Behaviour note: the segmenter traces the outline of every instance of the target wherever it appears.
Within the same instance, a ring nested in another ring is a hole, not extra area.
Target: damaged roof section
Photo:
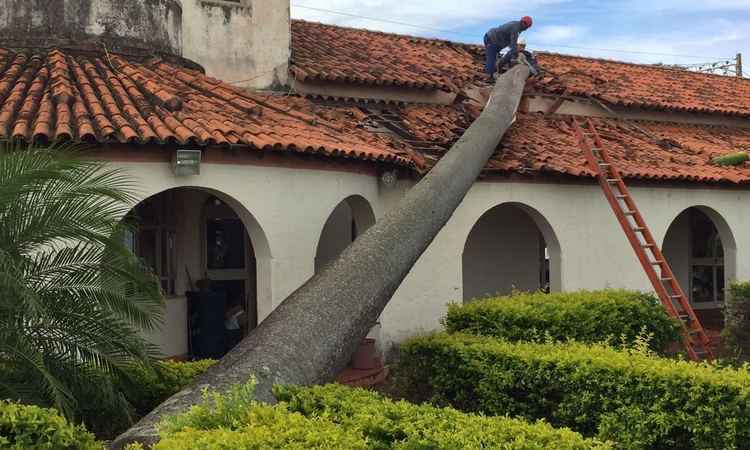
[[[78,141],[101,144],[114,143],[132,144],[134,152],[141,145],[233,146],[243,151],[273,151],[370,161],[405,166],[425,174],[480,115],[483,101],[482,50],[473,46],[295,21],[294,26],[294,67],[317,79],[351,83],[452,90],[454,101],[449,105],[334,101],[280,93],[247,92],[207,76],[192,66],[162,58],[126,56],[107,52],[62,50],[17,52],[0,48],[0,139],[19,139],[29,142]],[[750,81],[586,58],[541,54],[539,59],[548,73],[528,83],[528,91],[598,98],[607,103],[675,111],[699,111],[722,115],[750,116]],[[750,183],[750,163],[728,168],[714,165],[710,160],[717,155],[750,149],[750,128],[739,128],[599,118],[594,120],[625,178],[660,181],[683,181],[709,183]],[[545,175],[591,178],[585,158],[569,127],[570,117],[553,114],[521,113],[485,169],[485,175]]]
[[[613,119],[592,119],[624,178],[639,180],[743,184],[750,183],[750,163],[734,167],[717,166],[711,162],[713,157],[740,150],[750,150],[750,129],[657,122],[634,121]],[[496,153],[485,168],[485,175],[498,174],[551,175],[593,178],[594,174],[588,168],[586,159],[571,128],[569,117],[537,114],[519,114],[516,122],[503,139]],[[458,111],[452,107],[428,106],[413,106],[402,111],[411,133],[437,143],[445,143],[439,147],[446,148],[461,135],[445,132],[451,129],[461,130],[468,122],[465,111]],[[433,154],[427,161],[433,161],[442,156]]]

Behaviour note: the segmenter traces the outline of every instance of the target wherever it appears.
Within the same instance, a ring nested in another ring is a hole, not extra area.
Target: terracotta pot
[[[375,343],[375,339],[371,338],[365,338],[352,357],[351,364],[352,368],[360,370],[369,370],[381,367],[381,361],[379,357]]]

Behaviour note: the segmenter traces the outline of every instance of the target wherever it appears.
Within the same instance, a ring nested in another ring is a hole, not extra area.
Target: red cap
[[[530,28],[532,26],[533,22],[531,17],[529,16],[525,16],[521,18],[521,22],[526,28]]]

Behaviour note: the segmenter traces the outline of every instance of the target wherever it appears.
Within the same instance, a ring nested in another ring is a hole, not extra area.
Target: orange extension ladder
[[[618,170],[610,157],[599,136],[591,119],[587,119],[582,126],[577,120],[573,118],[573,127],[578,141],[586,156],[590,169],[594,172],[606,197],[638,258],[668,314],[678,320],[682,325],[682,341],[690,359],[694,361],[711,360],[714,356],[710,346],[710,339],[701,325],[685,294],[653,237],[626,186]]]

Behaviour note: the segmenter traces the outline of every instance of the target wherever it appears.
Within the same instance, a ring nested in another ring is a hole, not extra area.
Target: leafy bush
[[[725,327],[722,333],[725,347],[730,351],[734,358],[741,360],[747,360],[750,356],[750,282],[746,283],[735,283],[730,286],[730,294],[725,301],[725,309],[724,313],[725,321]]]
[[[139,413],[144,414],[152,410],[162,402],[185,387],[197,376],[201,374],[218,361],[208,359],[191,362],[162,361],[155,363],[153,367],[141,365],[136,366],[129,372],[130,378],[129,385],[126,390],[128,399]]]
[[[644,331],[651,336],[651,348],[658,351],[664,350],[671,343],[680,340],[680,328],[678,322],[669,318],[657,298],[649,294],[620,290],[605,290],[547,294],[541,293],[522,293],[509,296],[476,301],[463,305],[450,305],[445,322],[448,332],[462,332],[501,338],[512,341],[523,341],[538,340],[547,336],[559,341],[571,339],[583,342],[601,342],[609,339],[614,344],[631,345]]]
[[[280,401],[285,402],[288,409],[312,418],[324,418],[336,423],[346,430],[354,431],[367,439],[370,448],[385,449],[473,449],[496,448],[529,449],[598,449],[611,448],[609,444],[584,438],[579,434],[566,429],[556,429],[543,422],[534,423],[503,417],[487,417],[463,413],[451,408],[439,408],[429,405],[415,405],[402,401],[394,402],[372,392],[361,389],[353,389],[338,385],[329,385],[306,388],[293,386],[275,387],[275,394]]]
[[[86,431],[85,427],[81,425],[77,426],[71,424],[55,410],[36,406],[31,406],[5,401],[0,401],[0,448],[7,449],[27,450],[38,449],[67,449],[76,450],[103,449],[102,445],[96,442],[94,436]]]
[[[237,386],[225,394],[204,392],[204,400],[203,404],[193,406],[189,411],[180,415],[166,418],[160,425],[159,429],[161,440],[153,450],[222,449],[263,449],[267,448],[362,449],[367,448],[365,440],[359,435],[341,429],[333,423],[323,418],[307,418],[300,414],[288,411],[283,405],[269,406],[257,403],[253,399],[255,381]]]
[[[360,389],[352,389],[336,385],[309,388],[293,387],[275,387],[275,393],[281,402],[274,406],[258,404],[253,399],[254,384],[250,383],[223,394],[204,393],[205,402],[182,415],[166,419],[158,428],[162,439],[153,449],[158,450],[211,449],[319,448],[324,449],[461,449],[498,448],[531,449],[555,448],[566,449],[610,449],[610,444],[588,439],[569,430],[557,430],[544,423],[529,424],[520,420],[496,417],[492,418],[465,414],[449,408],[443,409],[425,405],[421,406],[387,400],[376,394]]]
[[[624,448],[750,448],[750,373],[744,370],[723,369],[691,362],[660,358],[633,351],[619,351],[602,344],[505,342],[493,338],[456,334],[439,334],[413,339],[402,346],[402,374],[414,389],[409,395],[445,402],[465,411],[477,411],[494,415],[510,415],[533,419],[546,419],[556,426],[567,426],[586,435],[615,441]]]

